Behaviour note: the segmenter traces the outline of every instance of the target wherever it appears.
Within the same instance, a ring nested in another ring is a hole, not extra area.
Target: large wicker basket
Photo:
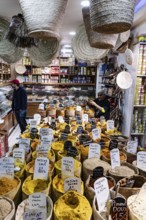
[[[54,37],[58,39],[61,37],[58,33],[61,23],[66,7],[68,0],[53,0],[55,1],[49,0],[45,0],[41,1],[41,0],[36,1],[32,0],[19,0],[22,11],[28,28],[29,36],[36,38],[45,38]]]
[[[84,25],[81,25],[76,35],[73,39],[72,42],[72,46],[74,53],[75,57],[79,60],[86,61],[91,61],[93,62],[98,60],[106,56],[108,52],[108,50],[98,49],[92,48],[89,43],[85,29]]]
[[[118,34],[106,34],[98,33],[92,30],[91,27],[90,15],[90,11],[89,7],[84,7],[82,10],[83,18],[85,26],[86,31],[91,48],[92,47],[102,49],[110,49],[114,47],[115,47],[118,37]]]
[[[135,0],[113,0],[115,1],[107,0],[91,0],[91,5],[90,3],[91,9],[90,7],[91,25],[92,29],[98,32],[103,33],[113,34],[114,33],[120,33],[126,31],[130,29],[133,21],[134,13]]]

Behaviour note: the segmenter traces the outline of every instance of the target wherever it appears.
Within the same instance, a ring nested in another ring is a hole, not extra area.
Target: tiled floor
[[[20,129],[18,125],[17,125],[13,132],[11,134],[8,139],[8,145],[10,149],[11,149],[14,144],[18,143],[20,135]]]

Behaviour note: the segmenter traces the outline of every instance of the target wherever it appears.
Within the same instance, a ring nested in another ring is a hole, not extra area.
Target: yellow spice
[[[17,179],[11,179],[4,177],[0,179],[0,195],[4,195],[12,190],[16,187],[17,187],[18,183],[19,183]]]

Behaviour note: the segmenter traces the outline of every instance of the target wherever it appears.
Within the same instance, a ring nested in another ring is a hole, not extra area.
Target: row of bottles
[[[134,104],[137,105],[146,105],[146,78],[143,79],[139,77],[137,77],[136,87],[135,100]]]
[[[138,111],[137,109],[135,110],[134,111],[134,119],[133,126],[132,131],[133,129],[132,133],[144,133],[146,128],[146,109],[143,110],[145,111]]]

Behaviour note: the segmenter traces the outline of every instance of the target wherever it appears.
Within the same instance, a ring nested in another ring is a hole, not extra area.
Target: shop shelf
[[[134,107],[145,108],[146,108],[146,105],[134,105]]]
[[[131,133],[131,136],[143,136],[145,134],[143,133]]]

